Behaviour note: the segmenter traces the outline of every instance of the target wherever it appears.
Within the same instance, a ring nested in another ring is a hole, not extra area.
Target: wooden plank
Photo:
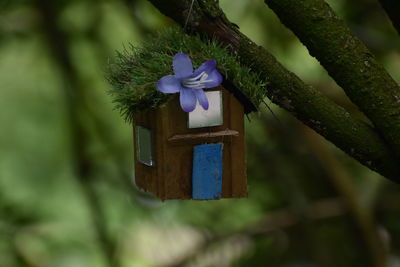
[[[191,133],[200,132],[198,131],[192,132],[187,127],[187,113],[181,109],[178,95],[177,95],[164,107],[160,113],[163,119],[163,145],[164,149],[163,172],[160,179],[162,179],[164,190],[164,194],[163,199],[191,199],[191,194],[192,186],[191,181],[193,148],[191,145],[179,146],[173,146],[168,142],[168,138],[180,132]]]
[[[223,198],[228,198],[232,197],[232,169],[231,164],[232,144],[236,140],[232,140],[229,144],[224,147],[223,159],[223,163],[224,169],[223,175],[222,194]],[[223,91],[224,119],[224,126],[230,129],[237,131],[238,130],[231,127],[231,103],[230,98],[232,94],[228,90],[224,89]],[[237,139],[238,137],[233,138]]]
[[[239,102],[237,98],[232,95],[230,97],[230,125],[231,129],[237,130],[239,132],[239,136],[232,141],[231,146],[232,151],[231,156],[232,182],[232,192],[231,197],[239,198],[240,197],[247,197],[248,192],[247,185],[246,162],[245,140],[244,119],[244,109],[243,105]]]
[[[188,129],[188,114],[181,109],[178,95],[176,95],[162,110],[160,114],[164,119],[163,132],[165,148],[164,152],[163,171],[163,176],[160,178],[164,180],[165,194],[164,199],[192,199],[192,170],[193,148],[194,145],[198,145],[203,143],[218,142],[226,143],[231,142],[232,136],[223,136],[208,140],[188,141],[176,143],[166,141],[172,136],[183,133],[190,134],[209,133],[221,131],[225,131],[228,127],[229,118],[228,114],[224,114],[224,124],[220,126]],[[227,91],[220,87],[220,89],[224,91],[223,96],[224,106],[226,101],[229,103],[229,100],[224,98]],[[230,169],[229,168],[228,173],[229,175]],[[226,157],[224,152],[224,158]],[[228,177],[230,180],[230,175]]]
[[[172,143],[176,143],[189,141],[206,142],[213,138],[220,137],[238,136],[240,132],[233,130],[227,129],[223,131],[211,132],[206,132],[191,134],[178,134],[168,138],[168,141]]]
[[[194,147],[193,162],[192,187],[192,195],[193,199],[205,200],[216,199],[220,199],[222,195],[222,174],[223,170],[222,161],[222,156],[223,144],[205,144]]]
[[[157,130],[155,134],[156,151],[158,164],[156,165],[157,169],[157,178],[156,176],[157,184],[157,190],[156,192],[157,196],[163,200],[167,199],[166,184],[167,183],[165,175],[165,162],[167,150],[166,147],[166,132],[167,122],[169,118],[165,116],[164,112],[169,109],[165,106],[157,109],[156,111],[156,115],[154,118]]]

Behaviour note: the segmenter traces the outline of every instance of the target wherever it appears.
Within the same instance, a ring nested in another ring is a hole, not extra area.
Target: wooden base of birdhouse
[[[189,128],[189,115],[180,108],[179,95],[160,108],[139,114],[135,119],[134,139],[135,143],[135,180],[138,187],[155,195],[161,199],[205,199],[238,198],[247,196],[247,182],[245,162],[244,117],[244,107],[229,91],[222,87],[218,87],[216,91],[221,92],[222,97],[221,106],[221,125],[208,127],[194,128]],[[210,144],[210,146],[201,146],[205,144]]]

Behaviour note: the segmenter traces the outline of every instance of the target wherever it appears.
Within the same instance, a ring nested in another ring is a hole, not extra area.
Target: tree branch
[[[399,14],[400,8],[400,1],[396,0],[379,0],[379,1],[381,5],[385,10],[391,21],[394,27],[400,35],[400,18]]]
[[[268,80],[269,84],[267,94],[272,101],[290,112],[300,120],[350,155],[369,168],[398,183],[400,182],[400,169],[392,153],[377,133],[368,125],[354,118],[345,110],[324,96],[312,87],[306,84],[294,74],[286,69],[265,49],[257,45],[239,31],[236,26],[228,21],[215,0],[207,0],[203,1],[196,1],[187,27],[192,31],[203,33],[210,38],[215,38],[230,48],[230,52],[236,55],[242,64],[256,70]],[[183,0],[168,1],[164,0],[148,0],[163,13],[183,25],[186,19],[191,1]]]
[[[264,0],[278,16],[283,24],[293,31],[307,48],[312,56],[316,57],[328,72],[345,91],[348,96],[374,124],[385,139],[391,145],[398,156],[400,156],[400,87],[387,72],[362,42],[352,34],[350,30],[324,0]]]

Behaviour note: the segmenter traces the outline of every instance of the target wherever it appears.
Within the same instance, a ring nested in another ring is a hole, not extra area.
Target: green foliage
[[[114,62],[109,65],[107,77],[112,86],[110,93],[113,97],[116,107],[121,113],[127,122],[131,122],[137,113],[150,109],[156,108],[165,103],[171,98],[171,95],[166,95],[156,90],[156,82],[163,76],[172,74],[172,61],[175,54],[181,52],[188,54],[191,58],[195,67],[197,67],[206,60],[211,58],[216,60],[218,70],[248,97],[256,107],[260,104],[265,95],[265,87],[266,83],[260,78],[259,74],[246,67],[240,65],[237,58],[229,54],[227,50],[215,40],[207,41],[203,41],[200,36],[190,36],[182,32],[182,30],[176,27],[172,27],[146,40],[141,48],[131,46],[122,52],[117,52],[117,56]]]
[[[48,1],[58,7],[60,27],[68,33],[67,51],[77,77],[65,81],[59,58],[49,50],[51,39],[44,38],[45,27],[39,9],[31,5],[44,1],[6,0],[0,7],[3,22],[0,26],[0,110],[0,258],[0,267],[53,266],[93,267],[176,266],[249,266],[291,267],[296,266],[343,267],[347,266],[378,267],[372,260],[373,255],[367,247],[365,232],[356,220],[354,211],[348,208],[346,195],[338,187],[335,176],[342,176],[353,184],[352,194],[372,216],[385,243],[391,266],[399,266],[400,238],[400,186],[385,180],[308,131],[288,113],[270,104],[279,121],[263,106],[246,121],[248,198],[213,201],[158,201],[136,190],[132,183],[132,127],[124,122],[113,108],[102,73],[106,60],[128,40],[135,44],[142,42],[142,37],[172,22],[144,0],[134,1],[134,8],[129,9],[124,1],[106,1],[96,4],[92,1]],[[355,106],[349,105],[344,94],[307,50],[265,5],[263,1],[242,1],[220,0],[227,16],[259,45],[267,48],[289,69],[342,105],[353,114],[359,112]],[[363,6],[355,1],[328,0],[345,13],[349,22],[357,28],[370,30],[365,36],[394,75],[400,79],[400,64],[397,41],[399,37],[389,23],[382,23],[383,11],[370,5],[379,5],[377,1],[367,0]],[[89,171],[85,177],[95,191],[103,216],[97,216],[88,200],[91,196],[79,186],[77,169]],[[80,152],[88,157],[83,161],[72,152],[77,148],[71,136],[79,130],[70,120],[70,111],[79,107],[79,124],[85,127],[80,136]],[[104,245],[95,228],[102,224],[109,237],[115,264],[106,265]],[[66,92],[81,92],[84,97],[77,97],[72,104],[66,102]],[[172,57],[168,56],[165,70],[170,75]],[[381,39],[382,29],[393,32]],[[271,92],[274,80],[269,76]],[[371,34],[379,34],[379,38],[371,38]],[[372,145],[364,140],[365,148]]]

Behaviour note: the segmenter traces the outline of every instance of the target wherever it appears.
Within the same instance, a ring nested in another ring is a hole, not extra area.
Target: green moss
[[[132,46],[121,52],[117,52],[117,56],[113,62],[109,64],[107,75],[107,79],[111,83],[112,87],[109,91],[118,110],[119,110],[126,121],[131,122],[137,113],[156,108],[166,103],[173,96],[160,93],[156,88],[157,81],[162,77],[173,73],[172,66],[173,57],[176,53],[181,52],[188,54],[191,58],[195,68],[208,59],[215,59],[217,62],[217,67],[219,71],[247,96],[247,97],[257,108],[265,96],[266,91],[265,88],[266,84],[264,80],[260,78],[259,74],[246,67],[240,65],[237,59],[229,53],[221,44],[214,40],[208,41],[204,41],[198,36],[190,36],[183,33],[182,30],[176,27],[172,27],[146,40],[141,48]]]

